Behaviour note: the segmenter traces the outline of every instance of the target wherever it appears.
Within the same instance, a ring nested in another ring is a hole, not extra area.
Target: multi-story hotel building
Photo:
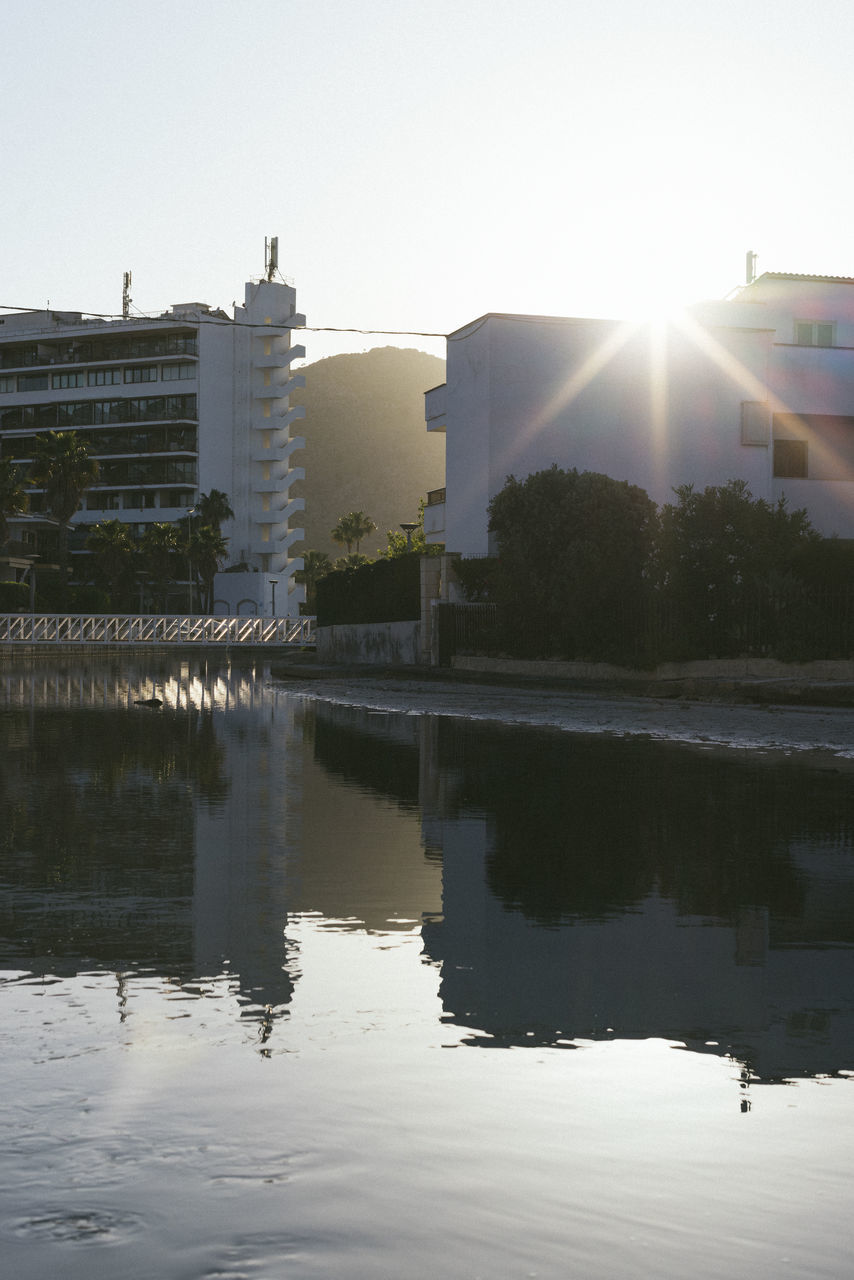
[[[304,347],[291,344],[292,330],[306,323],[296,312],[296,290],[288,284],[264,280],[246,283],[244,305],[234,307],[234,316],[200,303],[177,305],[155,318],[97,319],[83,314],[48,310],[8,314],[0,320],[0,451],[27,469],[39,433],[74,430],[100,464],[98,479],[86,494],[73,522],[78,527],[118,518],[140,536],[151,521],[175,522],[193,509],[200,493],[225,492],[236,515],[221,530],[228,541],[230,567],[243,566],[246,571],[221,575],[216,591],[223,611],[253,604],[258,613],[297,614],[304,592],[292,579],[303,560],[293,552],[304,531],[292,524],[305,499],[289,497],[290,488],[305,472],[292,464],[305,439],[291,434],[292,423],[305,415],[303,407],[289,407],[289,393],[305,380],[291,371],[292,361],[305,355]],[[13,539],[33,545],[44,510],[43,493],[35,488],[28,515],[10,519]]]

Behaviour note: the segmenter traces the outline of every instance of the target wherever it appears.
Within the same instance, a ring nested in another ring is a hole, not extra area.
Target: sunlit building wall
[[[699,489],[738,478],[747,480],[754,497],[774,501],[784,495],[792,507],[805,507],[815,527],[824,535],[854,536],[854,279],[765,274],[727,301],[701,304],[679,319],[643,324],[598,320],[489,313],[450,335],[447,345],[447,383],[426,393],[427,428],[446,434],[446,485],[444,501],[432,504],[428,537],[463,555],[489,552],[487,505],[512,473],[518,479],[553,465],[599,472],[643,487],[659,505],[672,500],[674,487],[690,483]]]

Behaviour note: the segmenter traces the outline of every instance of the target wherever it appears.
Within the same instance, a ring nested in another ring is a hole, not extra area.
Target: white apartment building
[[[296,290],[288,284],[263,280],[246,283],[244,305],[234,307],[234,317],[201,303],[175,305],[159,317],[106,320],[51,310],[7,314],[0,319],[0,451],[27,468],[39,433],[74,430],[99,462],[99,478],[86,495],[73,523],[78,527],[118,518],[140,536],[151,521],[174,522],[192,510],[200,494],[216,489],[226,493],[236,516],[221,529],[228,540],[229,565],[244,568],[217,576],[215,612],[297,615],[305,592],[292,579],[303,563],[295,548],[305,535],[295,520],[305,499],[289,497],[291,487],[305,472],[293,462],[306,441],[290,429],[305,411],[288,405],[290,392],[305,380],[291,371],[292,361],[305,356],[304,346],[291,344],[292,331],[306,322],[296,311]],[[28,515],[10,519],[13,540],[32,543],[43,510],[42,493],[34,489]]]
[[[444,542],[448,551],[477,556],[490,552],[487,506],[511,474],[520,480],[551,465],[594,471],[641,486],[659,505],[673,500],[673,488],[689,483],[699,490],[737,478],[746,479],[754,496],[774,502],[783,495],[791,508],[805,508],[816,529],[826,536],[854,537],[854,279],[766,272],[724,301],[703,303],[669,323],[641,325],[602,320],[488,313],[449,336],[447,343],[447,382],[425,394],[427,427],[446,434],[446,488],[431,495],[424,517],[428,541]]]

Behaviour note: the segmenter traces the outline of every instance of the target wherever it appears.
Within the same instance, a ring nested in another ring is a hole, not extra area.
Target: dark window
[[[124,379],[125,383],[138,383],[153,382],[157,380],[157,365],[147,365],[128,368],[124,370]]]
[[[807,478],[807,441],[789,440],[775,440],[773,455],[773,475],[778,478]]]
[[[830,323],[822,323],[810,321],[795,321],[795,343],[799,345],[825,347],[830,347],[834,345],[834,325]]]
[[[53,389],[62,389],[82,387],[88,384],[85,371],[76,371],[74,372],[65,372],[57,374],[53,374],[51,378],[51,385]]]
[[[42,374],[20,375],[17,381],[17,388],[19,392],[23,392],[35,390],[47,389],[49,384],[47,372]]]

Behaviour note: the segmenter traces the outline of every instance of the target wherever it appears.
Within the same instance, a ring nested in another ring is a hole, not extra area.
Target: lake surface
[[[73,660],[5,663],[0,677],[0,1260],[14,1280],[279,1280],[679,1277],[848,1277],[854,1243],[850,1182],[854,1135],[854,772],[845,767],[454,717],[360,709],[270,680],[263,668]]]

